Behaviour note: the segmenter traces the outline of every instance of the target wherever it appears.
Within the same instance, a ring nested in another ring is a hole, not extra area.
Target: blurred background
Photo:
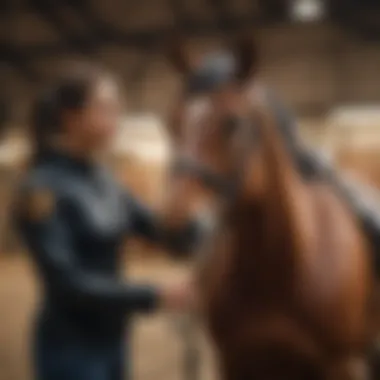
[[[179,89],[179,79],[166,63],[162,55],[162,42],[169,33],[180,33],[187,36],[192,49],[200,52],[219,45],[225,38],[247,26],[254,26],[260,42],[262,55],[261,79],[273,87],[296,114],[305,139],[325,153],[338,167],[374,187],[380,187],[380,5],[378,0],[65,0],[1,0],[0,5],[0,182],[0,380],[26,380],[30,378],[29,339],[32,312],[38,297],[38,288],[33,273],[11,228],[9,210],[14,187],[28,155],[26,135],[28,107],[34,92],[68,59],[99,59],[118,75],[125,92],[126,113],[115,145],[111,164],[121,179],[153,207],[158,207],[162,191],[167,157],[167,142],[165,136],[165,117]],[[212,365],[207,350],[200,341],[200,373],[187,371],[187,360],[192,360],[192,348],[169,316],[155,316],[136,321],[134,350],[135,378],[139,380],[182,379],[194,380],[211,377]],[[136,243],[135,248],[126,254],[127,267],[132,276],[163,281],[183,274],[188,268],[166,263],[162,255]]]

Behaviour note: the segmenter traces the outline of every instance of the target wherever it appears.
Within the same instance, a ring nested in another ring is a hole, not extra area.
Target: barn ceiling
[[[206,36],[230,32],[249,25],[263,24],[287,19],[288,10],[291,0],[72,0],[0,0],[0,64],[11,66],[15,70],[27,81],[38,83],[41,79],[41,70],[36,69],[34,62],[65,54],[83,55],[87,57],[96,56],[104,46],[115,46],[146,54],[159,45],[168,35],[179,34],[191,36]],[[332,16],[347,27],[349,23],[362,30],[364,26],[380,25],[380,7],[376,0],[331,0],[329,10]],[[147,59],[143,60],[137,66],[137,72]],[[379,12],[376,18],[375,7]],[[364,21],[360,23],[359,14]]]
[[[148,51],[159,45],[164,38],[174,33],[195,36],[199,36],[232,31],[265,19],[265,15],[273,14],[266,4],[263,8],[263,1],[241,0],[119,0],[100,1],[91,0],[2,0],[0,9],[1,25],[0,55],[3,62],[17,69],[22,76],[29,81],[40,81],[40,76],[31,63],[36,60],[67,53],[89,56],[96,55],[101,46],[112,45],[142,51]],[[276,1],[271,0],[264,3],[273,5]]]
[[[366,40],[370,40],[380,42],[380,2],[377,0],[331,0],[330,9],[330,13],[335,20],[346,29]]]
[[[271,26],[275,23],[282,22],[278,28],[263,28],[265,43],[263,54],[266,63],[263,75],[270,79],[286,95],[290,103],[305,113],[318,113],[338,100],[352,101],[378,99],[378,86],[373,77],[379,65],[380,56],[376,59],[371,47],[366,48],[360,39],[345,38],[336,33],[336,21],[348,29],[355,30],[349,20],[356,20],[356,30],[363,30],[359,25],[374,28],[380,26],[380,14],[376,14],[379,0],[331,0],[331,6],[327,10],[333,22],[328,26],[317,23],[306,29],[303,25],[290,26],[283,21],[289,19],[287,10],[290,0],[0,0],[0,78],[2,85],[0,92],[0,123],[6,116],[3,110],[11,108],[8,103],[14,103],[14,119],[25,115],[36,85],[43,83],[66,58],[94,57],[104,61],[111,70],[121,75],[123,82],[130,95],[127,103],[137,109],[146,105],[151,109],[165,109],[167,96],[162,96],[162,87],[168,94],[170,85],[175,86],[170,70],[166,70],[158,55],[160,43],[170,35],[181,34],[195,37],[196,46],[216,42],[213,37],[251,25]],[[373,11],[358,12],[357,8],[362,6]]]

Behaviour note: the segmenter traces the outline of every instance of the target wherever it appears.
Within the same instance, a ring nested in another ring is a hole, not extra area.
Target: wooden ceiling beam
[[[43,0],[34,0],[34,8],[48,25],[55,30],[68,45],[68,49],[77,51],[82,54],[89,55],[94,54],[96,45],[94,40],[87,37],[79,36],[71,31],[69,26],[62,16],[60,10],[63,5],[62,1],[56,0],[57,1]]]
[[[39,82],[41,78],[37,71],[30,66],[29,61],[21,51],[7,43],[0,43],[0,55],[3,61],[5,62],[13,68],[17,70],[24,80],[28,82],[35,83]]]

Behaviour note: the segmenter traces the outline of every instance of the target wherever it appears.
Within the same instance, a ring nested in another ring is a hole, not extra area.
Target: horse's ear
[[[250,31],[240,35],[235,39],[231,45],[231,49],[235,57],[237,63],[237,67],[236,74],[238,80],[242,82],[249,79],[253,78],[256,74],[258,70],[259,60],[258,44],[254,36],[254,32]]]
[[[193,61],[187,49],[187,44],[183,38],[178,37],[176,38],[172,38],[164,45],[166,46],[165,51],[165,55],[167,60],[175,70],[181,74],[187,75],[192,69],[194,65],[193,66]]]

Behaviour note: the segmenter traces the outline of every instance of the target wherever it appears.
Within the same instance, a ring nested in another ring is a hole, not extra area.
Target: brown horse
[[[369,262],[369,249],[355,219],[346,206],[327,185],[321,182],[306,183],[297,172],[273,119],[260,98],[253,82],[256,70],[253,43],[246,39],[235,42],[234,54],[225,59],[234,59],[234,70],[229,79],[199,94],[182,96],[171,116],[171,133],[178,151],[176,171],[171,178],[165,220],[173,225],[196,217],[207,227],[208,235],[200,255],[202,265],[199,270],[198,282],[202,313],[216,352],[222,378],[226,380],[262,380],[365,379],[365,355],[368,343],[369,303],[373,279]],[[171,53],[170,58],[175,67],[189,80],[198,69],[180,48]],[[210,80],[201,76],[196,80]]]

